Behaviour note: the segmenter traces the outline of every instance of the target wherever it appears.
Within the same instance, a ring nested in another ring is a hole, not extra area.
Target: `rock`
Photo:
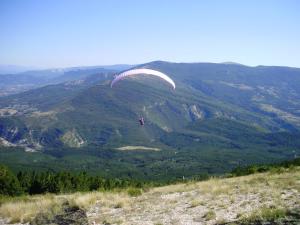
[[[71,206],[67,203],[65,204],[64,204],[62,212],[56,215],[50,215],[40,214],[29,224],[32,225],[88,225],[88,222],[87,217],[85,211],[76,206]]]

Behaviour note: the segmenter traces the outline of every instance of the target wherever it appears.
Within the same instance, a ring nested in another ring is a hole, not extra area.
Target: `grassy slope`
[[[300,167],[293,167],[288,169],[282,169],[282,168],[265,173],[233,178],[227,178],[223,179],[215,178],[202,182],[191,182],[155,188],[148,190],[136,197],[131,197],[133,191],[125,192],[107,192],[79,193],[68,195],[48,195],[20,198],[18,198],[4,202],[0,208],[0,214],[2,218],[10,218],[13,222],[30,220],[41,211],[47,214],[54,214],[60,211],[62,203],[67,200],[73,205],[77,205],[81,208],[86,210],[87,216],[90,223],[96,222],[98,224],[110,223],[111,224],[197,224],[201,223],[208,224],[218,224],[233,221],[238,223],[259,220],[266,220],[270,221],[282,218],[299,217],[300,199]]]

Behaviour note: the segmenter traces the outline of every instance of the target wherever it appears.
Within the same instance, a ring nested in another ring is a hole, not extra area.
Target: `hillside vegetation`
[[[156,69],[170,75],[176,84],[176,90],[172,90],[160,80],[143,76],[125,80],[110,89],[110,82],[114,73],[91,70],[93,74],[87,74],[81,70],[73,75],[76,79],[62,83],[42,87],[18,94],[0,98],[0,163],[7,165],[15,171],[24,170],[65,170],[80,171],[85,170],[92,174],[99,174],[108,178],[115,177],[129,178],[133,177],[146,180],[170,180],[202,174],[221,174],[239,166],[243,166],[255,163],[267,163],[291,159],[300,154],[300,88],[300,69],[284,67],[249,67],[241,65],[204,63],[172,63],[157,61],[137,66],[139,67]],[[138,150],[121,151],[128,146],[140,146]],[[139,126],[138,119],[142,115],[145,119],[145,126]],[[160,149],[160,151],[152,151],[148,149]]]

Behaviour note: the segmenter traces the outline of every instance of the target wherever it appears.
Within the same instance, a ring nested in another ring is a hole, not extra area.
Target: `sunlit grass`
[[[286,217],[288,212],[288,210],[284,208],[278,207],[277,206],[275,207],[264,206],[251,212],[250,214],[242,216],[241,221],[245,222],[264,221],[269,221],[277,219]]]
[[[60,211],[63,200],[59,198],[57,198],[52,195],[45,195],[43,196],[34,197],[30,200],[26,199],[27,200],[20,200],[8,202],[3,203],[0,208],[0,216],[5,218],[9,218],[9,219],[11,223],[22,222],[28,222],[32,220],[37,214],[41,213],[54,214]]]

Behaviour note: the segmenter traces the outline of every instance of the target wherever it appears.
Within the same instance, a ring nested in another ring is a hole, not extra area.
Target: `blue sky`
[[[0,64],[8,64],[43,67],[59,67],[114,64],[123,63],[134,64],[157,60],[162,60],[178,62],[216,62],[233,61],[248,65],[280,65],[300,67],[300,0],[251,0],[247,1],[219,0],[187,0],[157,1],[109,0],[105,1],[81,0],[0,0]]]

